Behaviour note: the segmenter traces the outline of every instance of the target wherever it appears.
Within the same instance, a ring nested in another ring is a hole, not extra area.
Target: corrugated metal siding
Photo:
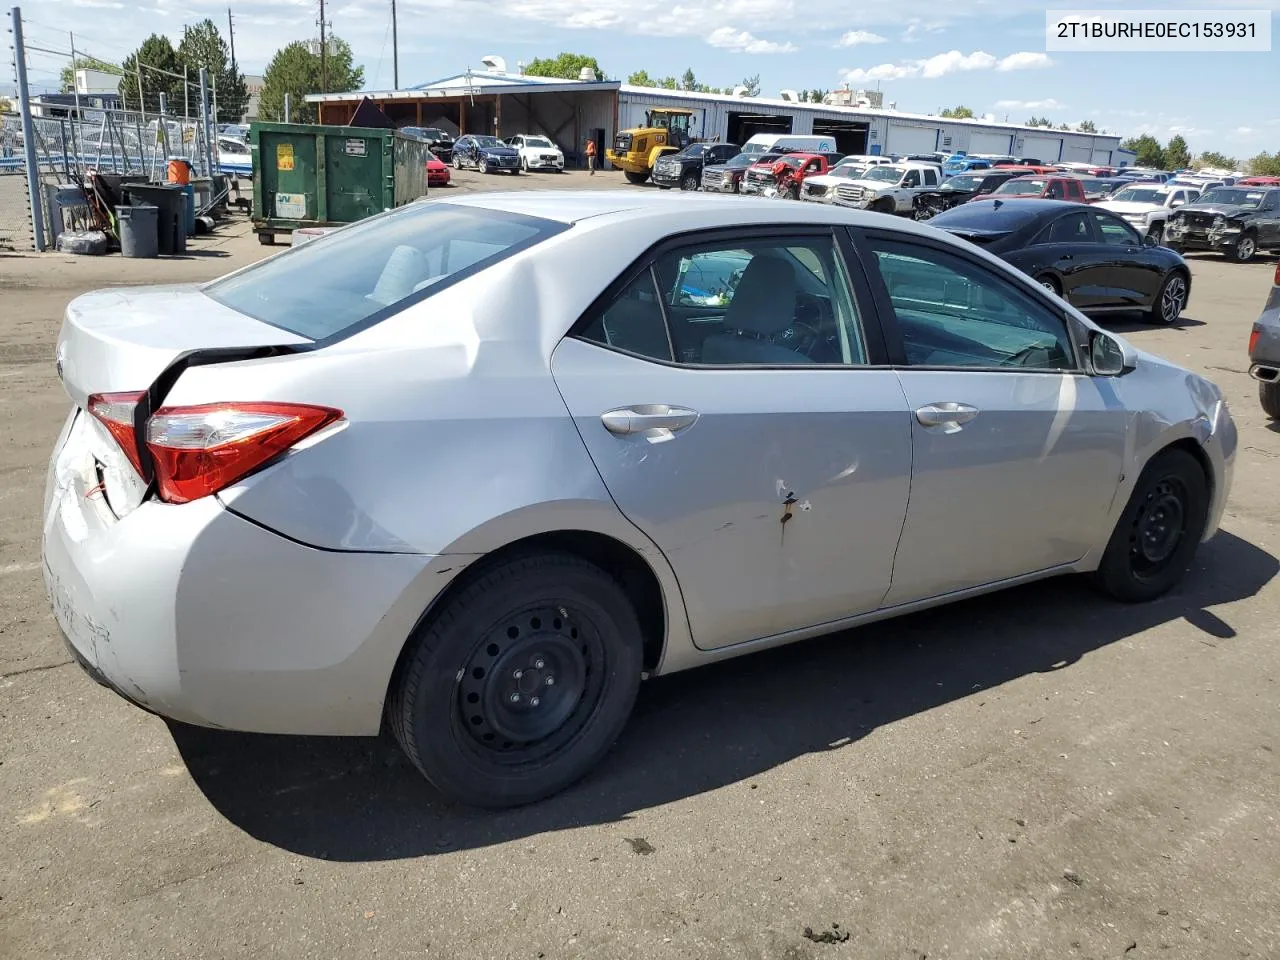
[[[1047,163],[1055,163],[1061,159],[1062,147],[1062,137],[1044,137],[1028,136],[1017,142],[1022,145],[1015,145],[1015,151],[1019,156],[1035,158]]]
[[[550,136],[567,155],[580,153],[591,130],[604,129],[603,145],[608,146],[614,138],[614,95],[607,91],[593,91],[580,93],[558,93],[554,95],[502,96],[500,137],[507,138],[522,133],[534,133]]]

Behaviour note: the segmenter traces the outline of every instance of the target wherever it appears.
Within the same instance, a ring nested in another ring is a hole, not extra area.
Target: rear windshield
[[[203,292],[214,300],[255,319],[319,342],[354,333],[395,313],[448,285],[567,229],[568,224],[522,215],[449,203],[416,202],[351,225],[263,261],[247,269],[204,286]]]
[[[954,207],[934,217],[929,223],[939,227],[965,229],[991,230],[1012,232],[1036,220],[1037,213],[1028,209],[1020,204],[1002,203],[998,206],[992,201],[977,200]]]

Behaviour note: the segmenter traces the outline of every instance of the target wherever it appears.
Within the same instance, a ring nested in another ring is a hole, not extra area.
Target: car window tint
[[[414,203],[351,225],[205,286],[202,291],[214,300],[258,320],[318,341],[359,329],[430,295],[433,287],[462,275],[465,270],[486,267],[568,228],[564,224],[533,217],[459,205]]]
[[[867,358],[864,335],[850,283],[832,237],[828,236],[742,242],[734,245],[698,245],[661,256],[653,267],[663,297],[678,362],[714,365],[763,365],[866,364]]]
[[[607,346],[657,360],[673,360],[673,354],[665,317],[651,270],[645,270],[591,319],[582,332],[583,338]]]
[[[1093,213],[1101,240],[1105,244],[1121,246],[1127,246],[1140,244],[1141,240],[1138,234],[1125,223],[1117,218],[1097,212]]]
[[[1033,243],[1037,244],[1068,243],[1086,243],[1093,242],[1093,237],[1085,212],[1076,212],[1060,217],[1054,221],[1039,234]]]
[[[936,248],[885,239],[872,239],[871,244],[880,275],[886,287],[910,366],[1006,368],[1021,370],[1073,370],[1075,363],[1065,323],[1031,296],[988,268]]]

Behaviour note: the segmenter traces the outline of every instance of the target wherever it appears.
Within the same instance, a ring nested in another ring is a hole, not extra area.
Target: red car
[[[1003,171],[1018,171],[1019,173],[1049,175],[1057,174],[1059,171],[1054,167],[1039,165],[1007,164],[997,164],[991,169]]]
[[[450,172],[448,166],[438,157],[433,154],[426,164],[427,181],[429,187],[446,186],[450,183]]]
[[[1252,176],[1237,181],[1235,186],[1280,186],[1280,176]]]
[[[1083,185],[1078,177],[1029,175],[1014,178],[1005,182],[989,196],[994,199],[1030,198],[1055,199],[1083,203],[1087,202]]]

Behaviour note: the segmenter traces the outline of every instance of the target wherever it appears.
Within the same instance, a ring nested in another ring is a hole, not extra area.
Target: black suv
[[[454,138],[444,130],[439,128],[403,127],[398,131],[403,134],[428,143],[430,151],[444,162],[449,163],[452,157]]]
[[[1195,202],[1180,207],[1169,215],[1165,231],[1166,244],[1178,251],[1217,250],[1236,262],[1249,262],[1259,250],[1280,249],[1280,187],[1257,187],[1226,186],[1209,189]]]
[[[696,143],[688,146],[679,152],[662,156],[656,163],[652,175],[653,180],[662,190],[678,186],[684,190],[697,190],[700,185],[704,166],[723,164],[742,151],[738,145],[726,143]]]

